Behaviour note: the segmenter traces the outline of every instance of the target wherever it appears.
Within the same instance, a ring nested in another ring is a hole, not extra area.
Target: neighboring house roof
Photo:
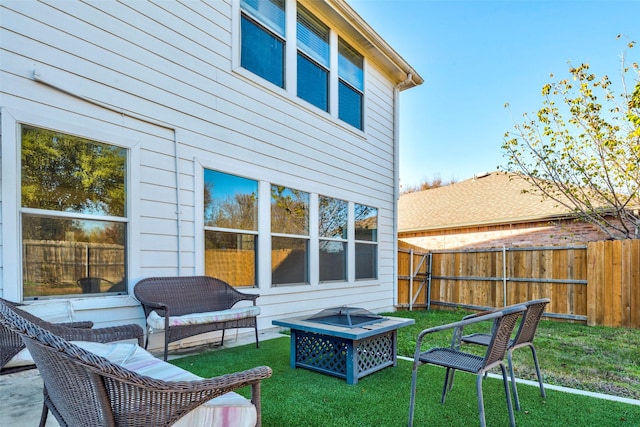
[[[551,200],[543,200],[539,194],[522,192],[532,187],[523,179],[516,175],[508,175],[502,172],[491,172],[477,175],[470,179],[438,188],[404,194],[400,197],[398,205],[398,232],[409,232],[430,230],[529,222],[564,218],[573,216],[568,209]]]

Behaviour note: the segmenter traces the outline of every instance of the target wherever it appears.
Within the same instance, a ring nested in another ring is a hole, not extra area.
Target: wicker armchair
[[[515,426],[515,421],[509,389],[506,369],[503,361],[511,335],[520,316],[525,310],[525,306],[519,305],[477,317],[427,329],[420,332],[417,338],[413,367],[408,426],[413,426],[416,389],[417,385],[417,370],[419,366],[426,364],[441,366],[446,368],[445,381],[440,403],[444,404],[447,391],[452,388],[455,370],[476,374],[476,383],[480,423],[482,427],[486,426],[482,388],[482,381],[485,373],[494,367],[499,366],[502,372],[503,382],[511,426]],[[463,329],[466,325],[493,320],[491,339],[484,357],[460,351],[460,341]],[[426,351],[422,351],[422,344],[425,337],[429,334],[454,328],[453,338],[450,348],[432,348]]]
[[[144,331],[139,325],[133,324],[119,326],[91,329],[94,323],[90,322],[78,322],[57,324],[48,322],[38,317],[20,309],[20,304],[0,298],[0,303],[5,305],[10,309],[17,313],[22,317],[48,331],[69,341],[111,342],[115,341],[131,339],[137,339],[139,344],[142,345],[144,341]],[[19,334],[12,331],[5,327],[0,326],[0,372],[4,373],[5,365],[25,347],[25,345]],[[12,372],[10,369],[6,372]]]
[[[45,385],[45,404],[62,426],[168,426],[209,400],[244,386],[252,386],[252,401],[256,408],[258,425],[260,425],[260,381],[271,376],[271,369],[265,366],[214,378],[194,381],[165,381],[144,376],[111,362],[107,359],[87,351],[53,334],[22,317],[8,305],[0,303],[0,324],[21,336],[35,361]]]
[[[533,342],[538,326],[546,307],[550,300],[549,298],[544,298],[520,303],[527,308],[523,315],[522,320],[514,338],[509,341],[509,345],[507,351],[507,357],[511,380],[513,397],[515,404],[516,410],[521,410],[520,405],[515,378],[512,360],[512,354],[513,350],[523,347],[529,347],[531,351],[542,398],[546,397],[538,360],[535,348]],[[491,335],[486,333],[477,333],[463,336],[461,339],[461,344],[473,344],[487,346],[491,340]],[[488,312],[483,312],[468,316],[463,319],[473,318]]]

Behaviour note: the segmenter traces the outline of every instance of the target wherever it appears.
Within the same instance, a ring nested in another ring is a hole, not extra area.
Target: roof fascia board
[[[393,78],[396,84],[404,82],[410,74],[411,80],[399,89],[402,90],[420,85],[425,81],[410,64],[405,60],[361,17],[357,13],[345,0],[301,1],[303,5],[313,11],[319,12],[333,24],[337,30],[351,42],[365,51],[367,59],[378,65]]]

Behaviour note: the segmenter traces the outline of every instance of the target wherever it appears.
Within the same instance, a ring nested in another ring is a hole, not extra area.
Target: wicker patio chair
[[[165,381],[144,376],[111,362],[107,359],[87,351],[53,334],[29,321],[5,304],[0,303],[0,324],[21,336],[35,361],[45,385],[45,404],[62,426],[169,426],[199,406],[216,397],[245,386],[251,386],[252,403],[256,406],[258,426],[260,425],[260,381],[271,376],[271,369],[265,366],[209,379],[190,381]]]
[[[139,325],[133,324],[93,329],[93,322],[88,321],[80,322],[58,323],[50,323],[26,311],[20,309],[21,304],[13,302],[0,298],[0,302],[29,321],[69,341],[82,341],[101,342],[103,343],[131,339],[137,339],[140,346],[144,344],[144,331]],[[0,372],[5,373],[4,369],[6,364],[26,346],[20,336],[20,335],[4,327],[0,326],[0,368]],[[5,371],[8,373],[25,368],[19,368]]]
[[[441,398],[441,405],[445,402],[446,394],[453,384],[448,382],[453,379],[453,373],[457,370],[477,374],[476,385],[480,423],[481,427],[486,427],[482,386],[482,381],[485,373],[494,367],[500,366],[503,378],[503,382],[511,426],[515,426],[515,421],[508,383],[506,369],[503,361],[510,337],[514,329],[518,319],[525,310],[524,306],[520,305],[473,318],[427,329],[420,332],[417,338],[412,374],[412,379],[408,425],[413,427],[416,389],[417,385],[417,368],[424,364],[432,364],[446,368],[445,381]],[[484,357],[459,351],[462,327],[489,320],[493,320],[491,339]],[[450,348],[435,347],[422,352],[422,343],[427,335],[436,332],[442,331],[454,328],[453,338]]]
[[[536,352],[533,342],[538,326],[547,305],[551,300],[548,298],[543,298],[520,303],[527,308],[522,317],[522,320],[514,338],[509,341],[507,352],[508,365],[510,373],[513,397],[515,404],[516,410],[521,410],[512,361],[512,354],[513,350],[523,347],[529,347],[531,351],[542,398],[546,397]],[[461,344],[473,344],[485,346],[489,344],[491,338],[490,334],[484,333],[474,333],[476,334],[464,335],[461,339]],[[487,313],[486,311],[465,317],[464,319],[472,318]]]
[[[78,322],[70,322],[57,324],[48,322],[19,308],[23,305],[0,298],[0,307],[8,311],[12,311],[29,322],[69,341],[87,341],[104,343],[132,339],[136,339],[141,346],[144,341],[144,331],[139,325],[131,324],[93,329],[93,322],[88,321]],[[2,373],[10,373],[30,368],[35,368],[36,364],[15,368],[4,369],[5,365],[24,348],[25,344],[20,334],[0,323],[0,368]],[[48,409],[45,402],[42,413],[40,425],[45,426],[48,413]]]

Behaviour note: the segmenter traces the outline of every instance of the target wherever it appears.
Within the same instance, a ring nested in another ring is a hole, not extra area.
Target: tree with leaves
[[[515,131],[507,132],[502,148],[507,161],[503,170],[527,181],[531,187],[531,192],[540,194],[543,199],[550,199],[574,213],[578,219],[594,224],[612,239],[631,239],[640,237],[640,70],[637,62],[632,61],[629,66],[623,54],[621,61],[621,88],[617,93],[607,75],[599,79],[591,72],[588,64],[568,68],[571,77],[544,85],[542,89],[543,105],[534,117],[524,113],[524,122],[515,125]],[[627,46],[630,52],[635,43],[630,41]]]

